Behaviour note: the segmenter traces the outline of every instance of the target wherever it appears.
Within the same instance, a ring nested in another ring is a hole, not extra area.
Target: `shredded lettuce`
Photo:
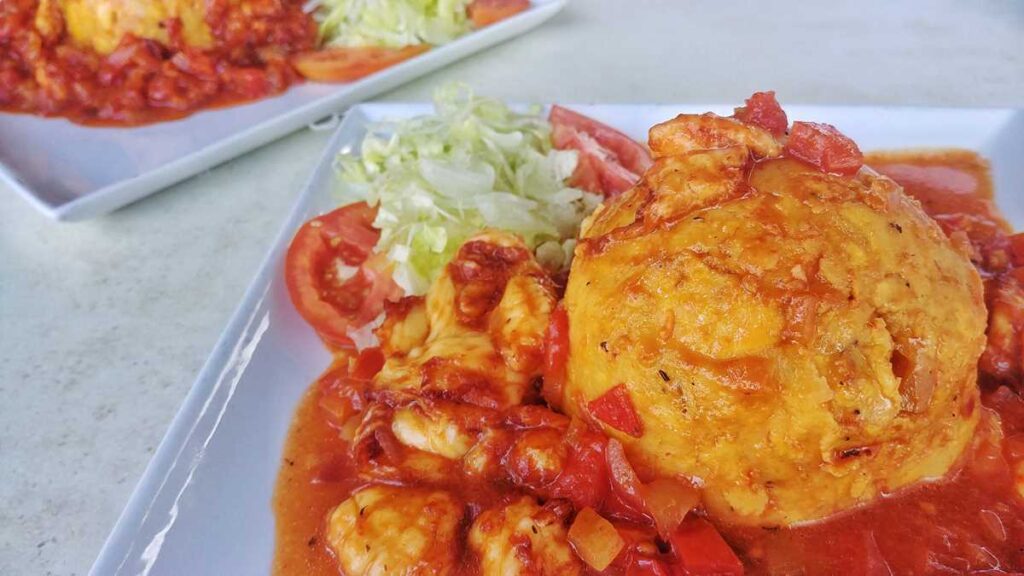
[[[371,126],[358,152],[342,153],[338,159],[341,192],[347,201],[364,200],[379,207],[375,223],[382,233],[376,249],[395,263],[394,279],[409,294],[423,294],[465,239],[484,228],[503,229],[520,235],[545,267],[553,271],[568,268],[581,221],[600,203],[600,197],[566,185],[577,164],[576,151],[553,150],[550,139],[551,127],[536,108],[528,113],[517,113],[498,100],[477,96],[465,85],[449,85],[435,92],[433,114]]]
[[[447,43],[471,30],[465,9],[470,0],[318,0],[311,5],[315,10],[314,15],[318,19],[321,44],[327,46],[378,46],[398,48],[403,46],[425,44],[438,45]]]

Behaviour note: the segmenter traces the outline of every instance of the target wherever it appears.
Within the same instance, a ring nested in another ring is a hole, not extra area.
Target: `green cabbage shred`
[[[466,14],[467,0],[317,0],[311,4],[318,22],[321,45],[350,47],[377,46],[400,48],[405,46],[422,44],[439,45],[447,43],[468,32],[471,26]]]
[[[465,85],[450,85],[437,90],[434,99],[435,114],[372,125],[358,150],[338,155],[341,194],[349,201],[364,200],[380,207],[374,224],[382,231],[377,251],[386,254],[394,264],[394,277],[407,294],[423,294],[465,240],[484,228],[502,229],[520,235],[545,267],[554,272],[568,267],[582,219],[597,207],[601,197],[570,186],[565,183],[576,167],[577,152],[552,149],[551,127],[537,107],[524,114],[514,111],[498,100],[477,96]]]

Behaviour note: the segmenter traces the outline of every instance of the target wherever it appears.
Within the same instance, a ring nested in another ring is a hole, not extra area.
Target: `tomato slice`
[[[863,164],[863,156],[857,144],[830,124],[794,121],[789,136],[784,148],[784,154],[811,164],[824,172],[846,175],[851,175],[857,172]]]
[[[643,435],[643,425],[637,414],[625,385],[620,384],[610,389],[587,405],[589,412],[597,419],[614,428],[631,436],[639,438]]]
[[[784,135],[788,126],[788,119],[785,112],[776,100],[774,91],[757,92],[745,101],[745,107],[735,108],[734,117],[745,123],[762,128],[777,136]]]
[[[590,118],[555,104],[551,109],[548,120],[553,124],[552,143],[558,149],[571,149],[579,152],[580,160],[572,180],[573,185],[609,197],[617,195],[632,187],[653,162],[647,149],[621,132]]]
[[[530,0],[474,0],[467,6],[467,13],[473,23],[477,27],[484,27],[512,16],[529,8],[530,4]]]
[[[744,572],[743,564],[713,525],[703,518],[689,517],[669,539],[669,543],[676,562],[672,567],[678,576],[741,576]]]
[[[354,203],[308,221],[296,232],[285,258],[285,277],[291,299],[298,312],[328,344],[335,347],[351,349],[355,346],[348,334],[350,328],[359,328],[377,317],[383,311],[384,301],[401,297],[401,290],[391,278],[386,259],[381,255],[370,256],[380,234],[372,226],[376,211],[365,203]]]
[[[640,144],[625,134],[609,126],[583,115],[558,105],[553,105],[549,114],[549,121],[556,126],[564,126],[589,135],[607,150],[614,154],[617,161],[625,168],[634,173],[641,174],[649,168],[653,161],[646,147]]]
[[[291,64],[301,75],[308,79],[321,82],[347,82],[356,80],[423,53],[430,49],[429,45],[424,44],[393,48],[367,46],[369,47],[338,47],[298,53],[291,57]]]

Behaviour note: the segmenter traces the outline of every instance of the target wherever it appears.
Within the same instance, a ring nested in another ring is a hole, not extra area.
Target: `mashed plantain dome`
[[[920,480],[946,475],[968,444],[980,414],[975,368],[983,346],[986,316],[980,278],[970,262],[895,183],[864,168],[852,176],[828,174],[798,160],[782,157],[782,144],[768,132],[727,118],[685,115],[651,129],[650,144],[657,161],[636,187],[605,204],[585,223],[564,297],[570,325],[570,356],[563,402],[568,411],[591,418],[587,405],[621,383],[642,423],[642,431],[628,434],[602,423],[607,432],[621,440],[642,476],[686,476],[703,485],[705,506],[715,518],[744,525],[787,525],[824,518]]]

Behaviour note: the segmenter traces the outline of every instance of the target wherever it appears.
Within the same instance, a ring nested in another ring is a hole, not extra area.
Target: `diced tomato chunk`
[[[785,112],[776,100],[774,90],[764,92],[757,92],[745,101],[745,107],[735,108],[734,117],[745,123],[762,128],[777,136],[783,135],[788,127],[788,119]]]
[[[368,382],[383,368],[385,361],[385,356],[379,347],[365,348],[360,352],[352,366],[351,378]]]
[[[863,156],[856,143],[829,124],[795,121],[792,126],[789,137],[784,148],[784,154],[811,164],[824,172],[846,175],[851,175],[857,172],[863,164]]]
[[[320,392],[319,405],[328,413],[330,422],[336,426],[341,427],[353,416],[362,411],[366,400],[364,396],[366,387],[370,381],[381,369],[384,363],[384,355],[378,347],[364,349],[356,355],[351,352],[339,353],[333,365],[316,381]]]
[[[672,567],[676,576],[741,576],[744,572],[743,564],[713,525],[703,518],[689,517],[668,540],[676,562]]]
[[[563,498],[571,501],[577,509],[599,506],[608,493],[609,487],[608,474],[605,454],[606,440],[603,435],[592,430],[577,419],[570,426],[567,436],[567,442],[571,447],[568,461],[559,477],[547,490],[546,496],[553,498]]]
[[[638,438],[643,435],[643,425],[634,407],[628,391],[624,384],[619,384],[587,404],[588,410],[595,418],[612,427],[631,436]]]

